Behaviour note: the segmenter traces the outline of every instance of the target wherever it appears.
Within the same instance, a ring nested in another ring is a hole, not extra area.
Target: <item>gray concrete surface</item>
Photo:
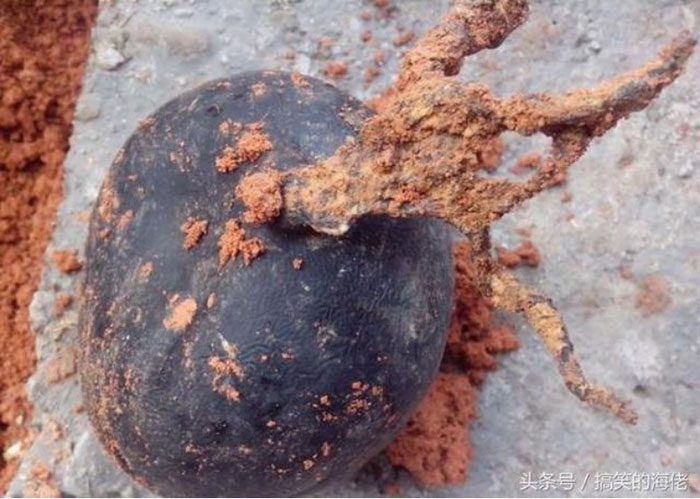
[[[629,429],[605,414],[586,409],[565,392],[547,356],[524,324],[513,318],[524,347],[503,359],[503,368],[489,378],[480,400],[480,417],[471,434],[477,453],[466,485],[431,491],[417,489],[401,474],[402,493],[413,496],[611,495],[610,490],[596,490],[595,473],[691,473],[697,487],[700,470],[700,103],[700,56],[694,55],[687,73],[646,111],[636,114],[594,145],[572,173],[566,189],[574,195],[571,204],[560,203],[561,190],[542,195],[496,225],[496,240],[505,245],[517,245],[516,228],[528,227],[544,258],[540,268],[520,272],[525,279],[553,298],[568,321],[580,358],[591,377],[632,398],[641,416],[638,426]],[[448,0],[394,0],[396,14],[388,20],[361,21],[361,11],[376,12],[367,1],[353,0],[119,0],[102,4],[66,170],[65,195],[48,255],[53,249],[82,248],[87,230],[85,216],[91,209],[103,177],[115,153],[139,121],[171,97],[206,80],[247,69],[264,68],[292,69],[318,76],[329,58],[348,62],[350,75],[336,84],[364,99],[375,95],[388,84],[400,54],[392,44],[401,26],[421,32],[445,10]],[[502,96],[521,91],[559,91],[596,82],[647,60],[683,26],[697,31],[700,3],[696,0],[541,0],[533,2],[531,20],[499,49],[476,56],[460,78],[483,80]],[[51,312],[57,289],[78,294],[79,277],[62,277],[49,263],[30,311],[38,337],[39,369],[29,384],[38,435],[8,493],[19,496],[33,465],[44,463],[65,495],[143,495],[102,453],[81,410],[76,376],[54,384],[47,381],[49,366],[62,358],[70,373],[70,353],[76,344],[76,311],[56,320]],[[634,305],[641,280],[658,275],[670,283],[673,303],[665,312],[645,317]],[[521,475],[572,472],[576,481],[576,490],[522,490]],[[360,34],[368,28],[387,57],[386,69],[374,84],[364,89],[362,75],[377,48],[361,44]],[[345,496],[378,495],[377,481],[367,472],[356,481],[335,487],[326,493]],[[654,495],[693,496],[698,490],[670,491],[657,484]],[[328,53],[318,49],[318,39],[324,35],[336,41]],[[534,145],[521,140],[509,148],[509,155]],[[614,495],[646,495],[623,488]],[[621,265],[631,270],[632,278],[620,277]]]

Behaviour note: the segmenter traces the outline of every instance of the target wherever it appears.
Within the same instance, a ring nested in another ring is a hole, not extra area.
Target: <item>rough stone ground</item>
[[[503,360],[503,368],[489,378],[480,400],[481,419],[472,427],[477,456],[465,486],[433,491],[417,490],[402,476],[403,495],[608,495],[612,492],[595,489],[595,472],[679,472],[700,474],[700,233],[697,229],[700,210],[700,56],[695,55],[686,74],[649,109],[632,117],[595,145],[574,170],[565,188],[541,196],[497,225],[496,241],[515,247],[519,240],[514,229],[528,227],[544,258],[540,268],[521,272],[525,279],[552,297],[567,319],[580,357],[590,377],[632,398],[640,414],[639,426],[629,429],[607,415],[585,409],[564,390],[549,360],[526,326],[516,320],[524,348]],[[123,0],[103,2],[66,170],[65,197],[47,258],[54,249],[82,248],[87,231],[86,218],[110,162],[137,122],[176,94],[206,80],[248,69],[281,68],[320,76],[329,59],[347,61],[350,75],[336,84],[363,99],[376,95],[395,73],[399,49],[392,46],[400,26],[422,32],[447,7],[448,0],[396,0],[397,12],[390,20],[361,21],[361,11],[377,12],[363,0]],[[522,91],[559,91],[596,82],[647,60],[683,26],[697,31],[700,3],[696,0],[584,0],[535,0],[530,21],[499,49],[473,58],[461,78],[485,80],[501,95]],[[56,320],[52,311],[57,289],[77,291],[79,277],[63,277],[48,263],[30,311],[38,337],[39,370],[30,383],[38,436],[8,494],[19,496],[33,466],[43,462],[59,489],[72,496],[137,495],[142,493],[102,454],[81,411],[77,377],[48,382],[58,365],[72,372],[71,353],[76,341],[76,310]],[[657,275],[669,284],[673,303],[661,313],[646,315],[635,306],[644,279]],[[575,491],[521,491],[521,475],[572,472],[577,480]],[[363,70],[372,64],[375,48],[362,44],[360,34],[368,28],[387,56],[385,72],[368,88],[363,88]],[[376,482],[366,475],[356,482],[333,488],[325,493],[348,496],[377,495]],[[509,147],[507,156],[542,145],[542,141],[517,141]],[[655,495],[697,496],[698,491],[667,491],[657,488]],[[325,35],[336,41],[330,51],[318,50],[318,40]],[[559,199],[565,190],[574,196],[566,205]],[[640,495],[623,489],[614,494]]]

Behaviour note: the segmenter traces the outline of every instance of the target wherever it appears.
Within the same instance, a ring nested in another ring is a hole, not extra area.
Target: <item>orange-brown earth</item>
[[[28,306],[39,282],[42,258],[51,234],[52,225],[62,193],[62,164],[68,148],[76,99],[80,89],[84,63],[88,55],[90,31],[96,12],[96,0],[1,0],[0,5],[0,191],[0,259],[0,342],[2,349],[0,360],[0,446],[4,450],[18,442],[26,443],[30,436],[28,426],[31,413],[25,390],[25,382],[35,367],[34,337],[29,324]],[[17,459],[6,462],[0,459],[0,493],[4,493],[17,465]]]

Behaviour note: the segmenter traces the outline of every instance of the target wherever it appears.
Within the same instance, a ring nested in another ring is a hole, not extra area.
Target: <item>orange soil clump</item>
[[[42,498],[61,497],[62,495],[60,491],[55,485],[53,477],[47,468],[41,464],[35,464],[30,471],[30,478],[27,484],[22,491],[25,497],[35,497]]]
[[[83,265],[78,258],[76,250],[57,250],[52,253],[52,260],[56,268],[63,274],[72,274],[80,271]]]
[[[244,378],[244,372],[241,366],[233,359],[229,358],[223,359],[217,357],[213,357],[209,359],[208,365],[218,374],[230,376],[234,376],[238,378]]]
[[[181,231],[184,236],[183,247],[187,250],[194,248],[199,242],[202,237],[207,234],[208,224],[207,220],[197,220],[190,216],[185,223],[181,227]]]
[[[398,35],[393,41],[393,45],[398,48],[398,47],[402,47],[411,43],[416,40],[416,34],[412,31],[406,31]]]
[[[517,159],[515,166],[510,170],[514,173],[519,174],[524,174],[530,171],[538,169],[541,165],[543,159],[540,154],[535,152],[531,152]]]
[[[280,172],[270,171],[265,171],[260,174],[251,174],[246,177],[246,182],[241,182],[236,188],[235,192],[238,199],[242,200],[246,208],[243,218],[246,223],[262,223],[269,219],[277,217],[280,213],[283,205],[283,200],[278,187],[281,176]]]
[[[311,86],[309,82],[304,78],[305,77],[296,71],[291,73],[291,80],[294,85],[299,88],[308,88]]]
[[[261,97],[265,95],[267,91],[267,86],[262,82],[254,84],[251,88],[254,97]]]
[[[671,290],[669,282],[663,278],[658,276],[651,276],[646,278],[640,283],[636,301],[636,306],[644,316],[648,316],[661,313],[667,309],[672,303]]]
[[[197,308],[197,304],[195,300],[190,298],[178,302],[173,306],[167,318],[163,320],[163,325],[169,330],[179,332],[183,331],[192,324]]]
[[[348,71],[348,67],[345,62],[337,61],[333,61],[328,63],[324,69],[324,75],[329,78],[335,79],[339,79],[343,78],[347,75]]]
[[[72,305],[73,301],[73,297],[68,294],[62,293],[56,296],[54,303],[54,309],[53,309],[55,317],[59,318],[63,316],[66,310]]]
[[[498,247],[496,250],[498,261],[500,264],[508,268],[513,268],[521,265],[525,265],[531,267],[536,267],[539,265],[541,258],[539,251],[532,242],[528,240],[523,240],[519,247],[513,250],[509,250],[503,247]]]
[[[392,464],[406,469],[418,484],[433,487],[463,483],[466,479],[473,452],[469,444],[469,423],[476,418],[478,393],[475,388],[482,384],[487,374],[498,367],[495,355],[511,351],[518,347],[518,341],[510,328],[496,324],[492,315],[492,307],[476,287],[478,280],[477,270],[472,261],[470,244],[464,242],[456,245],[454,252],[456,277],[455,290],[455,306],[446,349],[440,373],[420,407],[410,420],[405,430],[388,448],[387,453]]]
[[[244,372],[241,366],[235,361],[235,357],[237,350],[231,346],[230,358],[210,357],[208,364],[214,374],[213,383],[213,389],[222,396],[232,402],[240,402],[241,393],[223,379],[227,377],[234,377],[241,380],[244,376]]]
[[[34,338],[29,326],[28,307],[33,293],[37,288],[41,271],[40,261],[49,239],[56,210],[62,194],[62,164],[67,150],[76,99],[80,88],[84,62],[89,52],[89,35],[96,11],[96,2],[92,0],[59,0],[45,1],[3,0],[0,4],[0,141],[0,259],[3,271],[0,277],[0,341],[3,353],[0,357],[0,446],[3,450],[19,441],[27,443],[28,433],[27,425],[31,411],[25,392],[25,382],[35,367]],[[15,459],[5,463],[0,456],[0,494],[4,492],[19,463]]]
[[[235,260],[238,254],[242,255],[246,266],[250,264],[253,260],[262,254],[265,250],[264,246],[261,240],[257,238],[246,238],[246,233],[238,221],[232,219],[227,222],[223,234],[218,241],[219,253],[219,262],[221,267],[225,266],[230,260]]]
[[[257,123],[248,126],[248,130],[244,133],[238,141],[235,147],[226,147],[220,156],[215,161],[217,170],[223,173],[235,171],[242,163],[248,162],[253,163],[259,160],[265,152],[270,151],[273,147],[268,136],[264,133],[262,124]]]

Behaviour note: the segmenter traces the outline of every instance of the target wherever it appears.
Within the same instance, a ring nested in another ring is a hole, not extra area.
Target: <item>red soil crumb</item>
[[[503,247],[498,247],[496,250],[498,261],[501,265],[509,268],[513,268],[521,265],[525,265],[531,267],[537,267],[541,261],[541,257],[538,250],[531,241],[526,240],[521,242],[520,246],[514,250],[509,250]]]
[[[100,217],[104,222],[111,222],[114,216],[114,212],[120,207],[120,201],[116,193],[112,188],[108,178],[104,188],[100,195],[99,202],[97,209]]]
[[[219,253],[219,262],[221,267],[225,266],[230,260],[235,260],[238,254],[242,255],[246,266],[250,265],[253,260],[264,253],[265,249],[261,240],[257,238],[246,238],[246,233],[237,220],[231,219],[226,224],[224,232],[218,241]]]
[[[300,270],[302,267],[304,262],[303,259],[299,258],[295,258],[292,262],[292,265],[295,270]]]
[[[512,329],[495,324],[492,314],[492,307],[475,286],[477,271],[471,262],[471,248],[467,242],[455,245],[455,265],[456,275],[455,306],[445,354],[439,375],[418,410],[412,417],[403,433],[388,447],[387,454],[392,464],[406,469],[417,483],[424,486],[436,487],[463,483],[466,479],[470,462],[473,456],[468,437],[469,423],[476,418],[477,388],[484,381],[488,372],[497,368],[496,354],[512,351],[519,346]]]
[[[82,268],[83,265],[78,258],[76,250],[58,250],[53,252],[51,257],[55,267],[62,273],[67,275],[79,272]]]
[[[325,66],[324,71],[324,75],[329,78],[336,79],[340,79],[345,77],[348,73],[348,67],[346,63],[341,61],[331,61]]]
[[[401,47],[407,45],[411,43],[416,39],[416,34],[412,31],[403,31],[398,37],[393,40],[393,45],[396,47]]]
[[[263,126],[260,122],[248,126],[246,130],[238,141],[235,147],[226,147],[219,157],[216,157],[215,164],[218,171],[224,173],[231,172],[237,169],[241,164],[246,162],[253,163],[257,162],[262,156],[266,152],[270,151],[273,147],[269,137],[263,131]]]
[[[364,82],[367,86],[368,85],[374,81],[381,73],[380,69],[376,67],[370,67],[365,70],[364,78]]]
[[[391,4],[390,0],[373,0],[373,2],[374,6],[380,9],[386,9],[390,8]]]
[[[643,316],[648,316],[658,314],[663,312],[672,304],[671,289],[670,283],[665,279],[659,276],[651,276],[644,279],[639,285],[638,293],[636,299],[636,308],[640,310]]]
[[[58,383],[74,375],[77,371],[77,361],[76,352],[72,349],[63,349],[56,354],[49,362],[47,368],[46,381],[50,384]]]
[[[238,122],[234,122],[230,120],[226,120],[221,123],[218,128],[220,134],[224,136],[235,135],[241,132],[243,128],[242,124]]]
[[[541,154],[534,152],[526,154],[518,159],[515,165],[511,170],[515,174],[521,175],[529,171],[537,169],[541,165],[542,159]]]
[[[253,238],[245,240],[241,245],[240,249],[244,262],[246,266],[250,265],[252,261],[261,255],[265,252],[265,248],[261,240],[257,238]]]
[[[62,497],[61,491],[56,486],[54,482],[53,477],[45,465],[41,464],[35,464],[30,471],[29,479],[22,492],[24,497],[50,498],[55,497]]]
[[[31,411],[25,392],[25,383],[35,367],[34,337],[29,326],[28,306],[37,287],[42,269],[42,258],[51,234],[54,217],[62,195],[62,164],[68,148],[76,99],[80,89],[84,62],[89,52],[90,29],[96,12],[96,2],[92,0],[58,0],[50,2],[28,2],[24,0],[1,0],[0,5],[0,191],[0,265],[4,271],[0,274],[0,343],[2,347],[0,358],[0,495],[4,494],[19,462],[16,458],[5,462],[1,452],[18,442],[23,442],[22,448],[28,448],[28,427]]]
[[[291,74],[291,80],[294,85],[299,88],[308,88],[310,87],[310,83],[305,79],[303,75],[296,71]]]
[[[207,233],[208,223],[206,220],[197,220],[192,217],[188,217],[187,221],[180,227],[180,229],[184,236],[183,246],[185,250],[189,250],[195,247],[201,239]]]
[[[60,318],[64,315],[65,311],[72,305],[73,301],[73,297],[68,294],[62,293],[58,294],[54,302],[53,312],[55,317]]]
[[[254,97],[260,97],[264,96],[267,91],[267,87],[265,83],[261,82],[254,84],[251,88]]]
[[[246,176],[237,186],[235,192],[237,198],[242,201],[246,209],[242,219],[247,223],[262,223],[275,218],[280,214],[283,204],[283,200],[279,188],[281,177],[279,173],[274,171],[267,171]]]
[[[371,31],[367,30],[361,34],[361,41],[364,43],[368,43],[373,40],[373,35]]]
[[[235,360],[235,348],[233,351],[233,358],[227,358],[211,357],[208,362],[209,366],[214,373],[213,384],[214,391],[218,393],[232,402],[239,402],[241,393],[223,379],[230,376],[240,379],[244,378],[244,372],[241,366]]]
[[[176,302],[172,307],[168,316],[162,321],[166,329],[177,332],[181,332],[187,329],[192,323],[197,310],[197,304],[195,300],[190,298]]]

